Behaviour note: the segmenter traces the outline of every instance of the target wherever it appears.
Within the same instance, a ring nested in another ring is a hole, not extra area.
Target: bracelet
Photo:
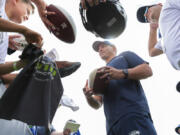
[[[17,66],[17,62],[13,62],[13,70],[16,71],[18,70]]]

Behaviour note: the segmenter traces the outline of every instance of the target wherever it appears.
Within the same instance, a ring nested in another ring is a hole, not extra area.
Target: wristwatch
[[[122,69],[122,73],[123,72],[125,76],[124,79],[127,79],[128,77],[128,69]]]

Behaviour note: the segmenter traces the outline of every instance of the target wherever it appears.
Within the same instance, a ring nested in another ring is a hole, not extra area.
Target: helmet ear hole
[[[115,38],[122,34],[125,29],[126,25],[127,17],[124,9],[121,5],[119,1],[114,1],[106,0],[108,1],[104,3],[104,2],[99,3],[99,5],[91,7],[90,7],[86,10],[87,9],[82,9],[82,7],[79,8],[81,9],[80,11],[83,24],[86,29],[87,30],[102,38],[106,39]],[[86,21],[84,24],[84,20],[86,17]]]

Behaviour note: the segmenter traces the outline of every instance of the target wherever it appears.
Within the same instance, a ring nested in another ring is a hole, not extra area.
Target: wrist
[[[28,28],[24,26],[21,26],[18,30],[19,33],[25,35],[25,34],[28,30]]]
[[[18,62],[13,62],[13,70],[16,71],[18,70],[17,63]]]
[[[122,69],[123,77],[125,79],[129,78],[128,77],[128,69]]]
[[[88,100],[89,100],[93,99],[92,95],[85,95]]]
[[[26,65],[26,62],[22,60],[20,60],[16,62],[16,66],[17,70],[21,69],[22,68]]]
[[[157,33],[157,28],[152,28],[151,26],[150,31],[150,33]]]

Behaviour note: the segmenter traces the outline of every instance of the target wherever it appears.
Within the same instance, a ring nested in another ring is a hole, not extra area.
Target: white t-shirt
[[[175,69],[180,70],[180,0],[166,0],[166,1],[163,6],[160,16],[160,28],[163,39],[163,43],[165,50],[164,50],[168,59],[172,65]]]
[[[15,120],[10,120],[12,121],[0,119],[0,135],[32,135],[32,134],[29,128],[25,123]],[[0,64],[1,64],[5,62],[5,58],[7,54],[8,42],[9,42],[8,40],[8,36],[7,32],[0,32]],[[0,17],[4,19],[9,20],[6,14],[5,10],[5,6],[6,0],[0,0]],[[2,83],[0,83],[0,99],[1,97],[5,91],[6,88],[4,87]]]
[[[0,64],[4,63],[5,62],[6,54],[7,56],[8,43],[9,41],[7,40],[9,40],[7,32],[0,32]],[[0,0],[0,17],[4,19],[9,20],[6,14],[5,10],[5,6],[6,0]]]

